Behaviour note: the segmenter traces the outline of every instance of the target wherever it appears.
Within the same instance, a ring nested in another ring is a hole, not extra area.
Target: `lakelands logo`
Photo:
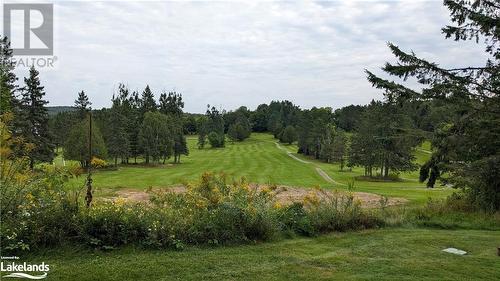
[[[31,264],[26,262],[22,263],[10,262],[4,262],[0,262],[0,268],[2,273],[6,272],[10,274],[0,276],[0,278],[24,278],[28,279],[37,280],[43,279],[47,277],[47,274],[50,269],[49,265],[44,262],[37,264]],[[32,274],[35,272],[44,272],[41,274],[36,274],[38,275]]]

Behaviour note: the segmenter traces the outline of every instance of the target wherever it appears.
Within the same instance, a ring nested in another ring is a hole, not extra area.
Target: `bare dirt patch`
[[[316,195],[321,198],[330,195],[332,195],[336,192],[340,194],[348,194],[345,191],[307,188],[284,186],[277,186],[270,191],[275,194],[277,202],[281,204],[286,205],[296,202],[302,202],[306,196]],[[181,193],[186,192],[186,188],[183,186],[175,186],[177,187],[160,188],[156,188],[150,191],[143,191],[131,189],[123,189],[116,191],[114,196],[107,199],[114,200],[120,198],[132,202],[145,202],[149,201],[152,192],[166,192]],[[362,207],[369,208],[379,207],[381,202],[382,196],[376,194],[363,192],[353,192],[354,199],[361,202]],[[406,203],[408,199],[391,197],[386,201],[386,206],[400,205]],[[259,191],[269,187],[261,185],[251,185],[251,187]]]

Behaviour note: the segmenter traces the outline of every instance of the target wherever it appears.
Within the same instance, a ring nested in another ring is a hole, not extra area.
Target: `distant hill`
[[[49,116],[52,116],[57,114],[61,112],[73,111],[77,110],[74,107],[70,106],[49,106],[47,107]]]

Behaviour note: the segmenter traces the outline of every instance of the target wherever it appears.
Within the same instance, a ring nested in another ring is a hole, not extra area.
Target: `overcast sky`
[[[449,22],[449,14],[440,1],[345,1],[325,2],[184,2],[58,2],[54,5],[55,43],[54,53],[58,58],[55,69],[41,69],[41,78],[51,105],[72,105],[78,91],[86,90],[95,108],[108,107],[112,96],[121,81],[132,89],[142,91],[148,83],[158,98],[160,92],[174,90],[183,94],[186,112],[203,112],[208,103],[226,109],[233,109],[243,104],[253,109],[259,104],[277,100],[288,99],[304,108],[315,106],[329,106],[335,108],[351,104],[366,104],[372,99],[381,99],[382,91],[371,88],[365,77],[364,68],[381,74],[379,68],[387,61],[394,61],[386,45],[389,40],[405,50],[412,50],[422,57],[437,61],[443,66],[476,65],[484,63],[482,46],[445,40],[439,29]],[[25,76],[28,69],[17,69],[18,76]]]

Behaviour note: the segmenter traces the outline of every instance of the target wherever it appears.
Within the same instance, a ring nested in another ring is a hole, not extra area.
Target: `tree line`
[[[88,113],[92,112],[92,150],[92,155],[103,159],[112,158],[116,166],[119,160],[121,164],[137,163],[138,157],[143,157],[146,164],[153,163],[165,163],[167,159],[172,157],[174,163],[180,163],[181,155],[189,155],[183,124],[183,112],[184,104],[181,94],[174,92],[162,92],[157,102],[149,86],[145,87],[141,94],[136,91],[131,91],[123,84],[119,84],[117,93],[111,98],[112,107],[99,110],[90,110],[91,103],[84,91],[80,92],[75,102],[74,111],[62,112],[57,114],[51,118],[51,127],[56,136],[56,142],[64,148],[64,157],[68,159],[77,160],[84,166],[88,166],[88,136],[90,118]]]

